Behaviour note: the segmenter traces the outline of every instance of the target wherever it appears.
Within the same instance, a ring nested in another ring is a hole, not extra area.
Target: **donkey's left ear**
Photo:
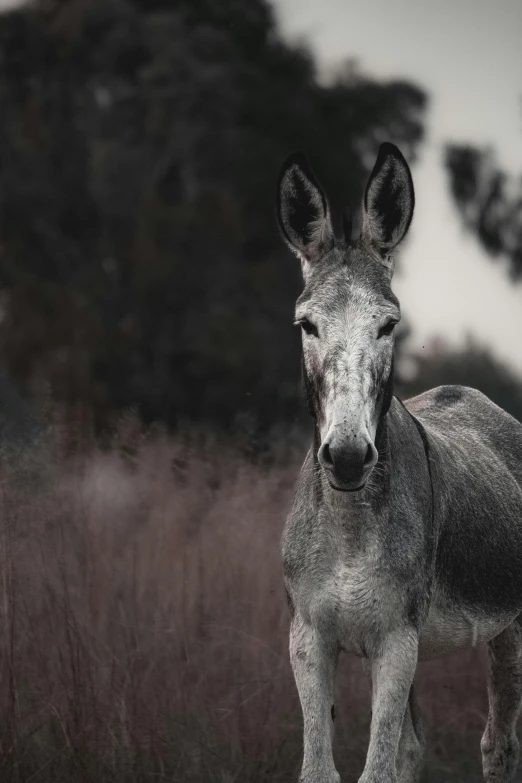
[[[383,256],[393,249],[404,237],[408,230],[412,219],[415,201],[412,177],[408,164],[399,150],[394,144],[387,142],[380,145],[377,159],[366,188],[363,204],[363,237],[374,245]]]

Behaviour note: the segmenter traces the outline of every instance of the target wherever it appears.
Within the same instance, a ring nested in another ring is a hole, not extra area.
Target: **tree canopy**
[[[499,167],[491,148],[481,149],[468,145],[457,145],[451,144],[446,147],[445,163],[449,176],[450,188],[455,202],[465,226],[475,234],[483,247],[492,258],[503,257],[508,259],[511,277],[518,282],[522,277],[522,176],[517,184]]]
[[[59,402],[92,410],[98,424],[113,410],[135,405],[145,420],[162,419],[171,425],[187,419],[230,424],[241,414],[263,421],[293,417],[299,400],[298,334],[291,328],[294,299],[299,292],[300,272],[277,235],[273,204],[275,183],[282,160],[295,148],[305,151],[331,198],[335,217],[346,201],[357,201],[381,141],[394,140],[411,160],[422,137],[426,97],[421,89],[404,81],[377,82],[351,70],[324,84],[319,80],[310,52],[283,41],[266,0],[103,0],[44,0],[0,18],[0,284],[2,289],[0,343],[4,364],[11,375],[35,393],[50,386]]]

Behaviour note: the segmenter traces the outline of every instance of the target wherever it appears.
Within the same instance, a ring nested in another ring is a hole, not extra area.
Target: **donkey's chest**
[[[390,578],[379,564],[378,560],[370,556],[357,558],[347,562],[332,560],[327,568],[306,570],[293,585],[292,594],[296,610],[320,632],[321,636],[349,652],[362,656],[378,642],[400,611],[401,597],[397,590],[392,588]]]

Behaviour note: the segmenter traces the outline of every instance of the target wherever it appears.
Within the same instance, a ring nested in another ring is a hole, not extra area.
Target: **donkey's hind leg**
[[[398,783],[417,783],[421,775],[425,745],[425,739],[414,692],[414,686],[411,686],[408,702],[403,720],[396,762],[397,777]]]
[[[486,728],[481,741],[482,759],[484,778],[488,783],[507,783],[513,779],[517,768],[519,746],[515,729],[522,702],[522,629],[519,618],[488,644],[488,686],[489,712]]]

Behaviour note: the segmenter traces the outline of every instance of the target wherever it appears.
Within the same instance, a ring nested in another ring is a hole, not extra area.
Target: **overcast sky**
[[[503,167],[518,177],[522,172],[522,0],[439,0],[430,3],[413,0],[368,0],[361,2],[347,0],[273,0],[285,35],[308,40],[323,69],[352,56],[366,74],[385,79],[407,77],[426,89],[430,97],[425,140],[413,171],[416,194],[416,209],[408,244],[401,256],[401,267],[393,287],[416,333],[414,344],[420,348],[433,335],[441,335],[451,342],[461,342],[468,331],[522,374],[522,287],[510,284],[500,261],[490,262],[473,237],[464,232],[451,202],[441,158],[444,142],[454,141],[493,146]],[[316,172],[320,179],[320,157]]]
[[[23,0],[0,0],[0,11],[5,11],[14,8],[23,4]]]

